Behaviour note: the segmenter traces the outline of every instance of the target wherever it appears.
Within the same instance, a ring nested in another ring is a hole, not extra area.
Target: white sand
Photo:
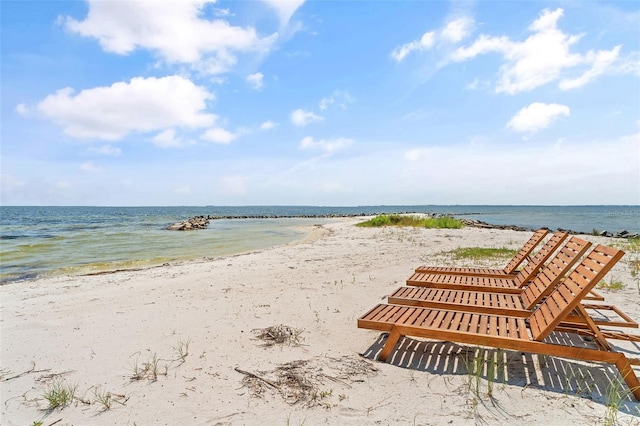
[[[356,319],[402,284],[418,265],[451,263],[449,257],[436,254],[462,246],[519,248],[532,234],[527,232],[488,230],[367,229],[354,227],[355,220],[336,220],[312,231],[309,238],[297,243],[236,256],[105,275],[57,277],[1,286],[1,351],[0,392],[1,425],[31,425],[35,420],[60,425],[112,424],[117,425],[258,425],[467,424],[603,424],[606,416],[606,382],[617,377],[615,368],[546,357],[510,353],[508,377],[493,385],[493,400],[487,396],[488,382],[482,379],[477,395],[463,364],[445,352],[463,350],[458,344],[404,340],[404,357],[387,363],[368,361],[357,354],[379,351],[381,333],[356,328]],[[292,405],[268,385],[258,397],[242,381],[245,376],[235,368],[275,381],[271,372],[284,363],[298,360],[307,361],[306,379],[316,379],[317,391],[314,401]],[[639,289],[628,269],[629,254],[607,276],[623,282],[626,288],[616,292],[603,290],[606,299],[640,321]],[[43,396],[56,377],[77,386],[77,396],[86,401],[50,411]],[[277,345],[265,348],[254,330],[281,324],[301,330],[302,345]],[[131,380],[136,359],[139,369],[155,355],[160,360],[158,380]],[[640,424],[640,405],[628,397],[622,401],[618,419],[624,424]],[[114,402],[110,410],[94,400],[96,393],[110,392],[125,405]],[[346,369],[364,361],[379,370],[373,375]],[[621,245],[625,241],[594,237],[582,237],[594,242]],[[179,345],[190,343],[183,364],[178,359]],[[640,348],[626,345],[637,358]]]

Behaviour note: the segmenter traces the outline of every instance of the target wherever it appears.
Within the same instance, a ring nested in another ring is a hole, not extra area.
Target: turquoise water
[[[166,231],[166,225],[197,215],[228,216],[304,216],[351,215],[403,212],[441,213],[498,224],[515,225],[533,229],[544,227],[552,229],[562,228],[587,233],[595,229],[615,232],[624,230],[640,234],[640,206],[379,206],[345,207],[271,206],[225,207],[15,207],[1,206],[0,211],[0,282],[28,279],[47,274],[75,274],[117,269],[141,267],[173,261],[228,255],[287,243],[302,237],[301,226],[323,223],[328,219],[311,217],[256,219],[223,219],[211,221],[208,229],[189,232]]]

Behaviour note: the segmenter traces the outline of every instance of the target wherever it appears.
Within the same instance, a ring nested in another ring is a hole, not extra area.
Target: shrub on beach
[[[464,226],[462,222],[451,217],[441,217],[435,218],[429,217],[407,216],[394,214],[392,215],[379,215],[365,222],[358,223],[357,226],[366,227],[400,226],[406,226],[430,228],[435,228],[458,229]]]
[[[424,228],[432,228],[455,229],[459,229],[464,227],[464,224],[460,221],[454,218],[445,216],[446,217],[434,218],[428,218],[424,219]]]

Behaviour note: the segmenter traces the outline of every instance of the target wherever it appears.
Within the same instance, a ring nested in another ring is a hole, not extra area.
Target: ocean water
[[[615,232],[626,230],[632,233],[640,233],[640,206],[412,206],[315,207],[311,206],[176,207],[0,207],[0,283],[29,279],[48,274],[76,274],[150,266],[172,261],[222,256],[288,243],[304,236],[301,226],[324,223],[329,220],[321,216],[340,215],[357,215],[405,212],[440,213],[497,224],[515,225],[533,229],[544,227],[552,229],[562,228],[590,234],[593,229]],[[212,220],[207,229],[189,232],[166,231],[165,226],[197,215],[228,216],[248,216],[253,218]]]

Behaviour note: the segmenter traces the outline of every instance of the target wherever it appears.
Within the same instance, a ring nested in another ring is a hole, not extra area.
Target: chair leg
[[[640,402],[640,382],[634,372],[629,361],[627,360],[626,356],[622,355],[618,359],[615,364],[620,373],[633,394],[636,400]]]
[[[379,361],[385,362],[397,343],[400,337],[400,333],[395,326],[390,333],[384,346],[379,356]]]

